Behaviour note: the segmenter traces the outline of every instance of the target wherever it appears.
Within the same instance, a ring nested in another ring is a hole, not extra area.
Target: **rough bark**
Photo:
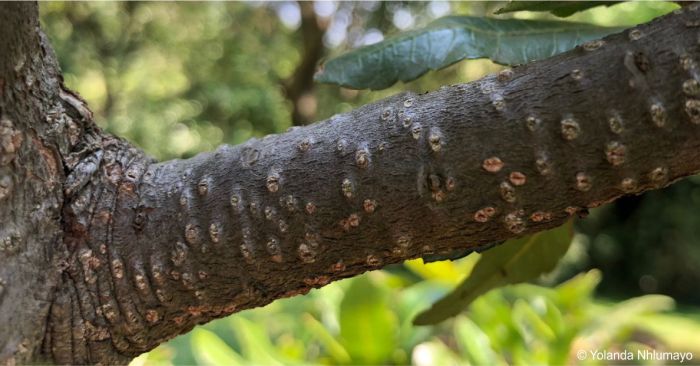
[[[2,256],[0,274],[8,284],[0,305],[3,328],[0,332],[1,360],[46,360],[58,363],[122,363],[201,323],[283,297],[306,293],[309,289],[410,258],[465,249],[481,250],[496,242],[560,225],[571,215],[622,196],[660,187],[700,170],[699,7],[692,6],[652,22],[552,58],[509,70],[473,83],[451,86],[421,95],[405,93],[307,127],[199,155],[191,159],[157,163],[127,143],[97,129],[80,98],[61,89],[54,59],[37,31],[35,4],[3,4],[0,8],[0,35],[2,80],[0,100],[3,116],[1,182],[11,182],[0,207],[1,233],[19,248],[16,254]],[[17,64],[26,55],[26,70]]]
[[[25,361],[37,352],[46,331],[47,314],[51,299],[51,292],[57,281],[60,272],[57,252],[62,242],[60,212],[63,200],[62,187],[63,177],[62,155],[68,151],[65,135],[68,126],[59,121],[49,119],[50,111],[60,106],[58,73],[52,51],[38,31],[37,6],[29,3],[0,4],[0,362]]]

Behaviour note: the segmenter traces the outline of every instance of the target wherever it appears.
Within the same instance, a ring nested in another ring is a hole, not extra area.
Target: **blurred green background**
[[[463,315],[433,327],[413,327],[412,317],[455,286],[470,270],[476,255],[454,262],[425,264],[418,260],[329,285],[306,296],[277,301],[263,308],[246,311],[200,327],[134,360],[132,365],[151,364],[533,364],[607,364],[603,361],[575,359],[576,351],[593,349],[622,350],[652,349],[695,353],[695,364],[700,358],[700,215],[700,179],[693,176],[666,189],[628,198],[592,211],[589,217],[577,222],[573,245],[557,269],[537,282],[495,290],[477,300]],[[403,90],[426,91],[448,84],[471,81],[501,68],[486,60],[462,62],[414,81],[377,92],[359,91],[312,83],[314,65],[326,58],[450,14],[477,15],[492,14],[503,2],[367,2],[141,3],[137,2],[41,3],[42,24],[57,51],[67,85],[82,94],[89,103],[101,127],[129,139],[159,159],[188,157],[223,143],[238,144],[250,138],[283,131],[292,126],[321,120]],[[566,19],[609,25],[635,25],[674,10],[678,5],[659,2],[636,2],[592,9]],[[525,18],[549,18],[545,15],[525,12],[509,16]]]

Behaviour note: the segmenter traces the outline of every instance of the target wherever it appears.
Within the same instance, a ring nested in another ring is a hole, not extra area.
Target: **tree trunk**
[[[0,4],[0,273],[0,362],[10,364],[36,359],[47,331],[47,315],[61,271],[67,264],[61,215],[64,199],[62,185],[65,179],[64,170],[72,154],[68,135],[74,133],[79,127],[77,118],[61,117],[59,112],[62,107],[60,77],[53,52],[38,28],[37,4],[26,3]]]
[[[61,363],[122,363],[195,326],[240,310],[257,306],[406,259],[466,249],[479,250],[506,239],[558,226],[575,213],[627,194],[638,194],[700,171],[700,40],[697,5],[569,52],[476,81],[420,95],[404,93],[319,123],[182,160],[157,163],[129,144],[98,129],[82,99],[62,87],[54,55],[38,29],[36,3],[0,4],[0,113],[0,280],[0,359],[6,363],[37,361]]]

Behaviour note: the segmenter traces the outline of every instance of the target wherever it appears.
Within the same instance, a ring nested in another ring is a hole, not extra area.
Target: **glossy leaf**
[[[464,59],[489,58],[497,63],[509,65],[522,64],[535,60],[546,58],[571,49],[588,40],[596,39],[618,31],[617,28],[601,27],[587,24],[558,21],[499,19],[465,16],[451,16],[438,19],[424,28],[406,32],[372,45],[359,48],[327,61],[315,75],[315,81],[334,84],[357,89],[381,89],[389,87],[397,81],[407,81],[414,80],[428,71],[440,69]]]
[[[621,1],[511,1],[505,6],[497,10],[494,14],[502,14],[520,11],[548,12],[559,17],[567,17],[576,13],[582,11],[599,6],[610,6],[618,3]]]
[[[414,320],[414,324],[419,325],[435,324],[457,314],[467,307],[474,299],[492,289],[506,285],[523,282],[537,278],[541,274],[551,271],[566,252],[570,245],[572,234],[572,224],[570,222],[558,228],[534,234],[530,236],[512,240],[483,253],[471,273],[454,291],[438,301],[428,310],[418,315]]]

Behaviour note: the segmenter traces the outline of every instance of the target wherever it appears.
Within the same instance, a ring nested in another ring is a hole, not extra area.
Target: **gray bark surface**
[[[199,324],[284,297],[302,294],[327,283],[412,258],[467,249],[481,250],[504,240],[558,226],[575,214],[627,194],[638,194],[700,171],[700,48],[699,7],[691,6],[651,22],[551,58],[508,70],[472,83],[450,86],[425,94],[404,93],[306,127],[197,155],[193,159],[156,162],[127,142],[99,130],[80,97],[62,88],[55,59],[39,32],[35,4],[1,4],[0,9],[0,59],[1,157],[0,174],[0,277],[5,283],[0,291],[0,360],[10,363],[42,360],[58,363],[122,363]],[[16,67],[24,57],[26,66]]]
[[[63,202],[62,183],[64,179],[63,159],[69,149],[64,134],[66,126],[60,121],[50,120],[51,111],[60,106],[60,78],[52,51],[38,30],[37,8],[35,4],[0,4],[0,362],[26,361],[38,353],[46,333],[47,315],[52,299],[52,292],[58,281],[61,265],[68,263],[61,258],[63,235],[61,224],[61,209]]]

